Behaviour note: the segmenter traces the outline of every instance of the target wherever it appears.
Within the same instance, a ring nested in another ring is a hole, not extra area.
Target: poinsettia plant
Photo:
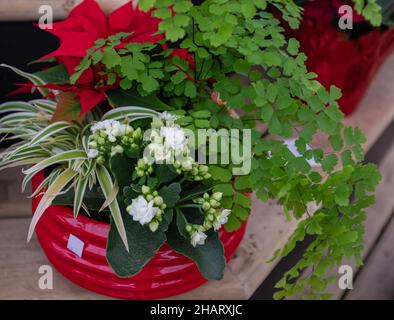
[[[390,0],[378,0],[377,4],[372,3],[363,10],[363,14],[372,18],[370,22],[365,17],[357,13],[355,9],[359,9],[361,2],[353,4],[351,0],[321,0],[307,1],[301,0],[296,2],[302,5],[304,10],[302,22],[299,29],[293,30],[287,27],[286,34],[290,37],[294,37],[300,41],[300,50],[308,56],[306,63],[308,70],[315,72],[318,76],[318,80],[327,88],[334,84],[342,90],[343,96],[338,100],[341,110],[346,114],[353,113],[366,91],[377,70],[384,60],[394,49],[394,28],[390,27],[394,19],[394,2]]]
[[[346,258],[354,257],[361,263],[365,214],[364,209],[374,202],[373,192],[381,177],[374,165],[364,163],[363,145],[365,138],[359,129],[344,127],[337,99],[341,97],[341,91],[333,86],[327,91],[305,67],[306,56],[299,49],[298,40],[286,38],[279,17],[292,28],[297,28],[302,18],[302,9],[291,0],[213,0],[199,1],[177,0],[140,0],[137,7],[133,1],[106,16],[94,0],[85,0],[73,10],[65,21],[55,23],[50,31],[59,38],[60,48],[41,59],[49,65],[37,74],[29,74],[10,67],[30,81],[29,89],[39,90],[44,98],[25,102],[7,102],[0,106],[0,113],[9,113],[0,120],[0,131],[18,141],[1,154],[1,167],[33,165],[24,170],[23,188],[38,171],[45,170],[46,178],[34,192],[43,196],[34,214],[28,236],[30,240],[38,220],[52,203],[73,206],[74,215],[87,214],[109,221],[110,225],[107,247],[107,260],[118,276],[127,277],[137,274],[164,243],[195,261],[202,275],[208,279],[222,279],[225,266],[223,247],[217,234],[222,225],[230,232],[240,228],[250,215],[251,201],[247,194],[253,192],[262,202],[272,198],[282,205],[285,218],[299,220],[298,226],[286,245],[273,258],[284,257],[309,234],[314,238],[299,262],[284,275],[275,298],[293,297],[326,298],[325,289],[332,279],[325,274]],[[201,143],[191,143],[202,129],[222,143],[231,140],[230,149],[226,150],[223,144],[213,152],[201,151]],[[358,2],[355,9],[377,23],[376,1]],[[313,146],[313,138],[322,131],[326,136],[331,149],[323,150]],[[210,159],[229,154],[239,156],[231,161],[199,161],[201,153]],[[293,137],[298,152],[292,152],[284,140]],[[244,133],[228,136],[213,133],[233,131]],[[312,272],[304,277],[301,270],[312,266]],[[258,124],[266,125],[268,134]],[[243,167],[250,162],[249,171]]]

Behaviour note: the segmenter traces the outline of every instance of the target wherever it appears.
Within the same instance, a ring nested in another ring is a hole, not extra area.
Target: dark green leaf
[[[110,161],[110,165],[111,171],[115,177],[116,180],[120,188],[127,186],[130,186],[132,182],[132,178],[135,167],[136,161],[126,156],[124,153],[120,154],[119,153],[111,157]]]
[[[84,194],[83,202],[89,210],[97,212],[101,209],[102,206],[105,201],[105,198],[101,190],[97,185],[91,190],[87,187]],[[71,188],[70,190],[63,194],[58,195],[53,202],[54,205],[73,206],[74,204],[74,188]],[[109,211],[107,209],[103,211]]]
[[[61,64],[47,69],[46,70],[35,73],[33,73],[45,82],[45,83],[62,84],[66,84],[70,82],[70,79],[68,71],[65,65]]]
[[[176,215],[176,224],[179,232],[183,237],[189,241],[190,241],[190,237],[187,231],[186,232],[186,227],[188,223],[188,222],[181,210],[176,210],[177,214]]]
[[[172,166],[162,164],[158,164],[157,166],[156,164],[155,175],[160,184],[162,184],[170,182],[174,180],[178,175],[178,174],[174,169]]]
[[[203,186],[194,187],[184,191],[185,192],[182,192],[180,196],[181,200],[179,201],[184,202],[185,202],[194,198],[200,196],[205,193],[211,190],[212,190],[212,186],[207,185],[201,185]]]
[[[168,186],[164,186],[159,192],[159,194],[163,199],[168,208],[170,208],[174,207],[179,200],[180,198],[181,187],[179,183],[174,183]]]
[[[107,246],[107,259],[110,266],[119,277],[124,278],[130,277],[138,273],[155,255],[161,246],[165,243],[166,239],[165,231],[167,230],[168,226],[164,218],[157,231],[152,233],[149,228],[138,223],[132,220],[132,217],[127,213],[123,204],[120,204],[122,216],[126,231],[129,248],[129,252],[127,252],[114,223],[111,218],[110,231],[108,235]]]
[[[107,91],[107,96],[111,105],[115,107],[132,106],[139,106],[161,111],[162,110],[171,110],[172,108],[166,104],[161,101],[158,97],[154,95],[142,96],[133,88],[127,90],[120,89]]]
[[[172,223],[167,233],[167,244],[175,251],[193,260],[196,264],[203,277],[210,280],[220,280],[223,278],[225,266],[226,265],[223,246],[218,237],[218,233],[212,231],[207,233],[208,237],[204,245],[194,247],[190,244],[190,240],[184,238],[179,232],[176,224]]]

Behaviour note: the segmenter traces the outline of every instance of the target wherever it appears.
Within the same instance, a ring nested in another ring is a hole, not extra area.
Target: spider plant
[[[38,99],[27,102],[17,101],[0,104],[0,115],[6,114],[0,119],[0,134],[4,135],[4,140],[12,140],[16,141],[8,148],[0,153],[0,170],[11,167],[22,166],[31,166],[22,170],[25,176],[22,185],[23,191],[35,174],[49,167],[55,166],[33,193],[32,196],[43,195],[35,211],[29,228],[27,241],[30,241],[37,223],[46,210],[53,202],[55,198],[73,188],[74,196],[73,212],[76,219],[81,208],[88,212],[87,207],[84,202],[84,195],[87,189],[91,189],[98,183],[106,199],[102,209],[109,208],[111,215],[124,244],[128,250],[126,233],[119,206],[116,196],[118,188],[108,169],[94,160],[88,157],[88,143],[90,132],[90,125],[96,121],[101,120],[101,115],[96,112],[91,113],[81,122],[52,121],[57,105],[56,101],[48,99]],[[136,107],[123,107],[112,110],[102,117],[105,119],[113,119],[130,121],[155,116],[155,112],[146,108]],[[45,83],[37,77],[12,68],[16,72],[40,86]],[[41,90],[42,94],[47,94],[47,90]]]

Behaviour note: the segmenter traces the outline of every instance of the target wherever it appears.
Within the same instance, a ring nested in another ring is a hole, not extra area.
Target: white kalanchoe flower
[[[231,213],[231,210],[227,209],[226,209],[222,211],[218,217],[217,216],[215,220],[213,223],[214,230],[217,231],[221,228],[221,226],[227,223],[228,221],[228,217]]]
[[[116,121],[114,120],[103,120],[105,121],[101,121],[94,124],[91,128],[92,133],[94,133],[100,130],[110,131],[109,130],[111,127],[112,129],[112,123]]]
[[[114,142],[115,142],[117,137],[123,136],[130,131],[129,125],[125,124],[122,124],[121,122],[114,120],[106,120],[98,122],[97,123],[93,125],[91,129],[92,133],[103,130],[104,132],[108,137],[109,141]]]
[[[181,150],[183,150],[186,146],[187,148],[187,141],[185,133],[179,126],[175,126],[173,127],[162,127],[160,130],[160,134],[164,139],[164,143],[166,147],[176,151]]]
[[[150,155],[154,158],[154,162],[158,163],[162,163],[167,162],[171,159],[171,151],[162,144],[156,143],[152,143],[147,147]],[[151,159],[145,159],[147,162],[152,163]]]
[[[147,147],[147,154],[144,152],[144,160],[149,162],[151,164],[155,162],[158,163],[168,163],[166,164],[174,163],[177,158],[181,156],[187,159],[183,167],[187,170],[191,170],[192,163],[188,158],[190,153],[187,136],[185,130],[173,122],[179,117],[165,112],[154,118],[151,124],[151,129],[148,138],[150,142]]]
[[[167,122],[173,122],[180,118],[178,115],[175,115],[165,111],[159,115],[159,118]]]
[[[196,247],[198,245],[204,245],[206,240],[207,236],[204,232],[200,231],[194,231],[191,235],[191,243],[193,247]]]
[[[188,157],[184,159],[183,158],[180,162],[182,169],[182,170],[187,171],[193,170],[192,169],[193,165],[195,162],[193,158],[192,157]]]
[[[132,200],[132,204],[126,208],[127,212],[132,216],[134,221],[138,221],[141,225],[145,225],[150,223],[155,216],[159,209],[158,208],[154,206],[154,202],[153,200],[148,202],[144,197],[140,195],[137,198]]]

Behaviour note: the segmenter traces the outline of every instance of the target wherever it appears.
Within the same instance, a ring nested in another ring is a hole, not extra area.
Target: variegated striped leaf
[[[30,198],[32,198],[34,197],[42,191],[42,190],[53,182],[54,178],[55,180],[63,170],[62,168],[58,168],[54,170],[46,177],[45,178],[36,189],[30,196]]]
[[[29,174],[33,172],[37,172],[42,170],[49,166],[53,165],[54,164],[65,162],[72,160],[82,160],[87,159],[87,157],[86,152],[85,152],[81,150],[71,150],[62,153],[56,154],[53,156],[42,161],[41,161],[32,167],[24,171],[24,174]]]
[[[39,110],[33,105],[29,103],[20,101],[14,101],[12,102],[6,102],[2,104],[0,104],[0,114],[10,112],[31,112],[35,113]]]
[[[10,69],[17,74],[27,79],[33,83],[33,84],[38,86],[38,90],[43,96],[47,96],[50,92],[50,90],[46,88],[40,87],[41,86],[46,84],[42,79],[35,75],[27,73],[16,68],[12,66],[5,64],[0,64],[1,67],[9,68]]]
[[[29,165],[35,164],[41,161],[45,160],[45,158],[40,157],[38,158],[28,158],[24,160],[18,161],[13,162],[5,164],[0,164],[0,171],[5,169],[8,168],[16,167],[20,166]]]
[[[84,177],[81,173],[76,182],[74,194],[74,203],[73,210],[74,216],[76,219],[78,215],[82,205],[84,196],[88,182],[88,177]]]
[[[30,103],[34,105],[40,110],[51,115],[55,112],[57,104],[55,101],[44,99],[38,99],[34,100],[31,100]]]
[[[31,240],[34,230],[39,220],[44,213],[46,209],[50,206],[55,198],[62,190],[74,177],[77,173],[70,169],[66,169],[51,183],[46,191],[37,207],[30,225],[27,238],[27,243]]]
[[[109,204],[109,208],[114,222],[116,226],[120,236],[125,246],[127,251],[129,251],[129,247],[128,245],[126,232],[121,213],[119,205],[117,201],[116,196],[115,199]],[[97,165],[96,170],[97,177],[100,185],[106,199],[110,196],[114,186],[112,179],[107,169],[102,165]]]
[[[130,121],[134,121],[138,119],[151,118],[159,115],[159,113],[158,112],[147,108],[135,106],[129,106],[127,107],[122,107],[116,108],[108,112],[103,116],[103,120],[111,119],[112,120],[116,120],[129,119]]]
[[[15,112],[17,113],[12,113],[1,118],[0,121],[0,125],[4,125],[8,126],[16,123],[20,124],[27,121],[38,120],[38,118],[37,113],[31,112]]]
[[[59,132],[69,128],[71,127],[71,124],[67,122],[61,121],[63,122],[57,122],[53,123],[37,134],[36,136],[32,138],[30,145],[32,146],[39,143],[49,137]]]

